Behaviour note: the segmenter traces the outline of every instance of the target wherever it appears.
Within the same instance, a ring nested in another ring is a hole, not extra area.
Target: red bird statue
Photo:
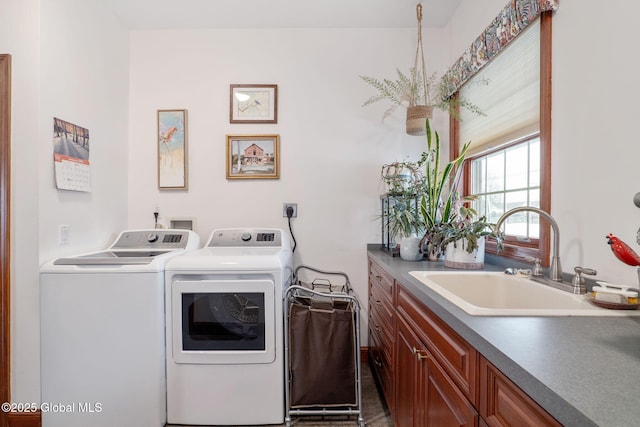
[[[611,245],[611,249],[614,254],[619,260],[628,265],[633,266],[640,266],[640,256],[629,246],[626,243],[619,239],[610,232],[606,237],[608,239],[607,243]]]

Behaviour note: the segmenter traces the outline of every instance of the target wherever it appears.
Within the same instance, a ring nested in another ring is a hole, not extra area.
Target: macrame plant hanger
[[[422,16],[423,18],[422,4],[418,3],[416,7],[416,12],[418,24],[417,45],[413,69],[411,71],[411,79],[412,91],[407,110],[406,123],[406,132],[410,135],[420,136],[426,134],[426,129],[425,125],[426,119],[432,117],[433,106],[426,105],[428,101],[428,88],[422,38]]]

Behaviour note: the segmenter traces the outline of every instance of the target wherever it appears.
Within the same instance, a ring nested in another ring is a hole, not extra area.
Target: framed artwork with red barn
[[[226,135],[226,179],[279,179],[279,135],[275,134],[271,135]]]

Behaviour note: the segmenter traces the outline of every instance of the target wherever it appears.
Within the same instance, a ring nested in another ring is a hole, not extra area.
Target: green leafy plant
[[[465,98],[447,96],[447,88],[442,79],[437,81],[437,73],[432,74],[424,80],[421,72],[411,67],[408,74],[396,69],[397,79],[380,79],[368,76],[359,76],[362,80],[375,88],[379,92],[365,101],[362,106],[367,106],[382,100],[391,101],[391,105],[383,115],[383,120],[394,112],[399,107],[413,107],[422,105],[437,108],[451,114],[458,120],[459,116],[458,109],[462,107],[478,115],[484,115],[480,108]]]
[[[385,225],[394,236],[410,236],[413,234],[420,236],[424,231],[424,224],[420,215],[419,206],[420,195],[424,192],[425,184],[425,179],[421,167],[417,163],[405,161],[382,165],[381,176],[388,188],[389,204],[389,208],[388,215],[385,216],[387,222]]]
[[[360,76],[361,79],[372,86],[379,91],[377,95],[372,96],[364,102],[362,106],[367,106],[382,100],[389,100],[392,104],[385,112],[383,116],[383,120],[390,115],[399,107],[412,107],[420,105],[431,105],[435,102],[431,99],[427,99],[432,93],[432,88],[436,77],[435,73],[426,80],[422,78],[422,74],[415,68],[411,68],[408,75],[397,69],[397,80],[385,79],[380,79],[368,76]]]
[[[425,165],[425,191],[421,197],[420,210],[427,230],[436,229],[437,223],[448,223],[456,216],[453,208],[459,196],[457,186],[463,171],[462,167],[469,144],[469,142],[462,147],[459,157],[449,162],[441,170],[440,159],[440,138],[438,133],[432,130],[429,119],[426,123],[427,151],[423,153],[419,163]]]
[[[421,236],[425,228],[420,215],[419,206],[419,200],[415,194],[408,194],[400,196],[392,196],[394,203],[390,206],[388,218],[390,231],[393,235],[398,236],[408,237],[412,235]]]
[[[424,190],[425,180],[421,165],[417,163],[408,161],[396,161],[382,166],[381,171],[381,179],[386,185],[389,193],[393,195],[400,195],[409,191],[419,195]]]
[[[423,241],[441,252],[450,243],[455,243],[462,239],[467,239],[466,250],[471,252],[478,247],[478,239],[487,236],[495,237],[493,224],[488,223],[484,216],[478,218],[476,210],[466,205],[474,199],[470,196],[464,197],[460,196],[458,189],[463,170],[463,165],[470,143],[466,143],[461,149],[459,156],[442,167],[440,163],[440,139],[438,133],[432,129],[428,118],[426,124],[427,150],[423,154],[419,163],[425,166],[425,190],[421,198],[420,210],[425,229]]]
[[[462,244],[464,249],[469,253],[471,253],[478,248],[478,240],[487,237],[497,237],[494,231],[495,225],[486,221],[486,216],[478,216],[477,211],[472,208],[463,205],[459,207],[458,213],[455,219],[443,225],[440,230],[442,236],[441,247],[445,248],[449,243],[453,243],[456,248],[458,244]],[[469,198],[462,199],[466,201],[472,200]]]

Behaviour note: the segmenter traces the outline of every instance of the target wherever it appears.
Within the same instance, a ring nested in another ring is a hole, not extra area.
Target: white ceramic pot
[[[410,236],[408,237],[403,237],[400,242],[400,257],[404,260],[411,261],[415,261],[423,259],[423,254],[420,248],[420,244],[421,238],[414,236]]]
[[[485,238],[483,237],[478,239],[478,248],[475,249],[470,253],[466,250],[468,242],[464,239],[447,245],[445,249],[445,267],[464,269],[482,269],[484,266],[485,244]]]

